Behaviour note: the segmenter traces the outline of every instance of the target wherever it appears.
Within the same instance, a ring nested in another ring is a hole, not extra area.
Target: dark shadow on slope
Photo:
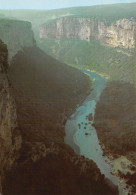
[[[12,82],[17,108],[19,127],[22,134],[23,142],[20,157],[17,162],[9,173],[7,173],[5,181],[3,181],[3,189],[4,195],[34,195],[57,194],[77,194],[81,195],[86,194],[104,194],[113,195],[118,194],[117,188],[109,183],[100,172],[95,163],[82,157],[77,156],[70,147],[64,144],[64,125],[67,118],[74,110],[79,103],[86,97],[90,90],[90,82],[87,77],[77,70],[69,67],[55,60],[48,56],[38,48],[25,48],[24,51],[20,51],[15,57],[9,71],[9,76]]]

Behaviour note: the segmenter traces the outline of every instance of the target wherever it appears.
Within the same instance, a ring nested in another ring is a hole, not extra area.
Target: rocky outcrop
[[[73,16],[68,16],[70,17],[63,17],[55,20],[49,21],[49,22],[42,25],[40,29],[40,38],[43,39],[49,38],[56,39],[66,39],[64,38],[71,39],[77,39],[89,41],[92,40],[97,40],[109,46],[113,47],[130,48],[134,48],[136,39],[136,20],[135,18],[127,19],[121,19],[110,25],[106,25],[104,22],[96,20],[90,18],[86,18]]]
[[[1,19],[0,22],[0,39],[7,45],[8,49],[9,56],[9,60],[10,62],[12,58],[20,49],[21,51],[23,47],[30,47],[35,45],[35,42],[32,29],[31,23],[29,22],[6,19]]]
[[[14,99],[12,95],[11,89],[11,85],[10,84],[6,73],[8,65],[7,64],[8,53],[6,45],[4,45],[0,40],[0,192],[2,192],[1,182],[2,182],[5,176],[5,173],[10,170],[13,165],[18,157],[19,151],[21,147],[21,143],[22,141],[19,129],[18,128],[16,110]]]

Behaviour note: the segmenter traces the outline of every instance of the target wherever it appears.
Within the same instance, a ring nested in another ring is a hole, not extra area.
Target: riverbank
[[[94,161],[100,169],[103,174],[108,178],[115,184],[119,183],[118,184],[120,195],[126,195],[135,191],[130,186],[129,180],[128,180],[130,176],[131,182],[131,186],[132,185],[135,172],[133,170],[132,172],[133,164],[133,163],[124,156],[122,156],[118,155],[118,157],[114,156],[114,159],[110,153],[111,152],[105,152],[107,151],[101,141],[98,140],[96,131],[94,127],[94,123],[93,121],[95,117],[95,107],[97,107],[96,101],[97,102],[98,100],[99,103],[99,98],[101,94],[99,90],[103,93],[104,85],[101,89],[100,84],[101,86],[102,82],[98,82],[97,79],[92,77],[92,78],[94,82],[94,87],[92,92],[91,93],[82,104],[77,108],[75,113],[70,117],[66,124],[65,128],[66,134],[65,141],[73,148],[76,153]],[[86,74],[87,74],[91,71],[82,71]],[[95,78],[97,74],[94,71],[93,70],[92,74],[95,74]],[[97,84],[100,88],[98,91]],[[119,181],[116,181],[116,177],[117,179]],[[127,177],[124,175],[128,175]],[[101,77],[100,74],[99,77]],[[109,172],[108,174],[106,173]]]
[[[134,189],[133,189],[135,181],[135,173],[136,167],[131,160],[127,159],[125,156],[119,155],[115,157],[115,155],[114,155],[105,149],[105,147],[103,143],[99,142],[103,152],[103,156],[107,164],[108,163],[111,167],[111,174],[118,178],[119,182],[118,181],[119,194],[122,195],[126,195],[131,194],[129,195],[134,195],[135,193]],[[129,181],[132,180],[131,182]]]
[[[106,83],[106,79],[95,73],[86,70],[82,70],[82,72],[89,75],[94,81],[93,90],[92,90],[90,95],[86,97],[86,100],[77,108],[75,113],[71,115],[65,126],[66,137],[65,138],[65,142],[72,147],[77,154],[94,161],[97,165],[98,167],[101,171],[101,173],[105,175],[105,177],[112,181],[116,186],[118,183],[117,179],[113,176],[110,174],[111,169],[110,165],[106,163],[103,157],[103,153],[99,144],[99,140],[98,140],[96,131],[92,125],[93,123],[93,119],[95,114],[95,110],[96,104],[99,98],[101,93],[105,87]],[[92,121],[88,120],[90,113],[92,114]],[[77,151],[77,147],[78,145],[78,149]],[[80,152],[79,150],[80,147]]]
[[[110,154],[107,156],[105,156],[106,160],[107,163],[111,165],[112,168],[111,173],[117,177],[119,178],[119,186],[121,191],[120,194],[123,195],[127,195],[129,194],[134,195],[135,193],[134,188],[133,190],[134,185],[132,188],[133,183],[127,182],[129,181],[129,177],[134,176],[132,175],[136,173],[135,172],[133,168],[132,170],[133,165],[131,161],[129,160],[124,156],[120,156],[117,158],[112,158],[114,157]]]
[[[110,79],[110,76],[109,75],[105,73],[99,72],[93,69],[87,69],[87,71],[93,72],[107,79]]]
[[[74,118],[74,114],[73,113],[75,113],[78,108],[79,107],[80,107],[93,90],[94,86],[93,87],[94,82],[91,77],[87,74],[87,72],[85,73],[84,71],[85,76],[86,74],[90,82],[90,88],[87,92],[83,99],[81,100],[79,104],[78,103],[75,109],[74,109],[72,114],[68,119],[67,117],[67,121],[65,125],[65,135],[64,142],[72,147],[72,148],[75,152],[76,154],[80,155],[80,147],[75,143],[74,136],[76,132],[76,125],[74,129],[71,129],[70,127],[69,118],[72,119]],[[83,71],[79,69],[81,72]]]
[[[135,144],[136,140],[135,133],[135,129],[136,121],[135,123],[136,113],[135,105],[136,94],[136,90],[132,84],[126,83],[120,81],[108,82],[106,87],[102,93],[99,101],[96,107],[96,112],[94,121],[94,125],[97,131],[98,136],[105,155],[109,158],[109,162],[113,168],[113,174],[117,175],[120,179],[120,184],[121,182],[125,189],[124,194],[130,193],[131,194],[136,194],[136,170],[135,170],[136,164],[136,148]],[[132,173],[131,169],[135,171]]]
[[[87,76],[76,69],[63,64],[47,55],[38,48],[25,48],[23,52],[20,51],[14,59],[9,71],[10,80],[12,81],[13,90],[16,102],[18,123],[19,123],[19,130],[22,136],[22,146],[17,161],[9,172],[5,174],[5,179],[2,183],[3,191],[3,195],[14,194],[29,194],[33,195],[37,194],[41,195],[46,194],[58,194],[62,195],[67,194],[91,195],[89,194],[97,195],[101,193],[104,194],[110,193],[112,195],[117,195],[117,189],[111,186],[100,172],[96,165],[93,161],[84,158],[75,154],[72,148],[64,143],[64,138],[65,134],[64,129],[64,125],[67,118],[73,113],[76,106],[78,104],[88,95],[87,93],[90,89],[90,81]]]

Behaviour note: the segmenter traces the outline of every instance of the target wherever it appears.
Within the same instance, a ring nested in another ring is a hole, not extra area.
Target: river
[[[92,160],[96,163],[102,174],[116,185],[118,185],[118,178],[112,175],[111,172],[111,165],[109,165],[106,161],[105,157],[103,156],[103,152],[98,139],[96,129],[92,126],[95,113],[96,104],[102,92],[106,85],[106,78],[94,72],[89,71],[85,70],[81,70],[81,71],[90,76],[93,81],[93,89],[90,94],[80,106],[76,109],[75,113],[71,115],[71,116],[67,121],[65,127],[65,131],[66,135],[65,139],[65,143],[71,146],[78,155],[81,155],[87,158]],[[91,115],[91,121],[87,119],[90,113]]]

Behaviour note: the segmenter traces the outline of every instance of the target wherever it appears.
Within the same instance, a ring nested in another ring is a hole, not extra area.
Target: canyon
[[[2,140],[1,145],[1,163],[0,167],[1,177],[1,190],[5,195],[10,193],[15,194],[42,194],[49,193],[70,194],[74,193],[83,194],[118,194],[117,188],[113,185],[102,175],[94,162],[82,156],[76,155],[72,149],[64,143],[65,131],[65,123],[92,90],[93,82],[89,80],[87,76],[82,73],[76,68],[81,68],[95,71],[100,74],[107,77],[108,81],[96,105],[96,107],[93,125],[96,129],[100,143],[104,152],[104,155],[113,157],[112,161],[120,161],[120,159],[127,159],[130,163],[128,166],[121,161],[123,171],[117,170],[117,176],[126,180],[127,187],[132,186],[132,194],[136,193],[136,185],[135,181],[136,173],[136,151],[135,144],[136,126],[135,122],[136,112],[136,92],[135,88],[136,84],[136,52],[135,48],[136,36],[136,27],[135,4],[124,5],[123,12],[121,6],[116,5],[114,10],[114,5],[108,7],[109,15],[105,14],[108,6],[87,8],[76,8],[48,11],[42,11],[30,12],[32,11],[13,12],[3,11],[9,17],[13,16],[14,20],[4,19],[0,20],[0,37],[7,46],[9,54],[8,58],[6,46],[2,44],[0,61],[2,90],[1,91],[1,105],[0,136]],[[28,20],[30,22],[16,21],[16,18]],[[10,69],[8,66],[8,60],[10,63]],[[129,166],[130,171],[126,171]],[[34,31],[33,35],[32,27]]]
[[[105,156],[109,157],[109,161],[112,165],[116,176],[120,177],[121,180],[126,182],[128,190],[131,185],[130,194],[135,194],[136,190],[136,149],[135,144],[136,126],[135,122],[136,112],[136,91],[135,87],[136,83],[136,60],[135,56],[136,52],[135,48],[136,30],[136,23],[135,17],[120,19],[109,24],[105,22],[96,19],[74,16],[70,16],[48,21],[40,27],[40,35],[42,48],[44,49],[54,57],[75,67],[96,71],[96,72],[106,76],[108,79],[107,85],[103,91],[97,104],[96,109],[93,126],[95,127]],[[50,48],[48,49],[44,46],[45,42]],[[120,165],[123,168],[119,168]],[[126,192],[127,195],[130,192]]]
[[[1,73],[0,77],[1,85],[0,91],[1,95],[0,108],[1,112],[0,119],[0,147],[1,151],[0,176],[0,193],[5,195],[14,194],[18,194],[22,195],[29,194],[49,194],[53,193],[66,194],[71,194],[75,193],[82,194],[98,194],[101,192],[104,194],[109,193],[114,195],[118,193],[117,187],[112,184],[102,175],[94,162],[83,157],[76,155],[72,149],[64,143],[64,135],[65,137],[64,125],[68,117],[73,113],[76,108],[90,92],[92,84],[88,77],[76,69],[68,66],[54,59],[46,54],[35,45],[34,37],[29,24],[22,33],[26,40],[30,40],[30,44],[25,44],[20,33],[16,36],[16,42],[14,47],[14,40],[11,45],[5,44],[10,42],[14,33],[8,36],[4,28],[4,32],[6,39],[2,38],[4,43],[0,43],[0,67]],[[11,61],[9,68],[8,61],[8,49]],[[18,29],[18,23],[14,29]],[[7,30],[11,30],[8,26]]]
[[[76,39],[88,41],[93,40],[97,40],[109,46],[113,47],[130,48],[134,48],[136,40],[136,19],[134,18],[126,19],[128,18],[121,19],[110,25],[106,25],[103,21],[96,20],[89,18],[85,18],[76,16],[69,16],[67,17],[62,17],[58,19],[49,21],[41,26],[40,29],[40,38],[43,39],[48,39],[46,38],[55,39]]]

